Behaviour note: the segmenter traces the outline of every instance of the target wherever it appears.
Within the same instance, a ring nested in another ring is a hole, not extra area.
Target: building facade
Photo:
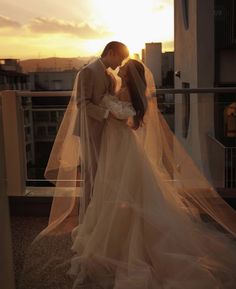
[[[0,59],[0,91],[3,90],[27,90],[28,88],[28,75],[22,72],[22,68],[21,68],[19,60],[15,59]]]
[[[27,167],[28,180],[28,184],[39,186],[40,183],[36,180],[44,179],[44,173],[51,149],[53,144],[62,119],[69,100],[69,96],[73,88],[74,80],[79,70],[72,69],[74,70],[56,71],[38,71],[29,73],[29,83],[31,91],[68,91],[68,96],[64,97],[34,97],[31,101],[31,107],[27,103],[27,99],[25,99],[24,111],[25,115],[24,119],[25,123],[25,135]]]
[[[236,6],[235,1],[211,0],[207,1],[203,0],[194,0],[188,1],[174,0],[175,20],[175,88],[193,88],[227,86],[236,86],[236,44],[235,38],[236,24],[235,25]],[[236,162],[234,148],[236,147],[235,138],[235,95],[231,94],[217,95],[213,94],[193,94],[177,95],[175,101],[175,131],[181,141],[193,158],[199,167],[216,187],[224,187],[235,186],[235,180],[236,167],[232,164]],[[230,146],[232,153],[227,161],[227,151]],[[231,175],[231,180],[226,176]]]
[[[145,43],[145,49],[142,56],[144,62],[151,71],[153,75],[155,83],[158,88],[162,86],[162,43]]]

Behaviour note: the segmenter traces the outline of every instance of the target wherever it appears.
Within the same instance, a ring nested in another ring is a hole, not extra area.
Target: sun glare
[[[102,25],[111,31],[114,39],[122,41],[129,47],[131,53],[140,53],[141,50],[146,42],[154,42],[173,41],[173,27],[174,23],[173,14],[173,10],[170,5],[166,6],[161,5],[164,1],[142,0],[131,1],[123,0],[115,2],[108,0],[91,0],[96,17],[95,23]]]

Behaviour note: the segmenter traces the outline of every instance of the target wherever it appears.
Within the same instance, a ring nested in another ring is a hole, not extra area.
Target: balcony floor
[[[10,197],[11,224],[14,266],[16,283],[16,289],[68,289],[73,288],[69,280],[65,282],[65,279],[61,280],[54,280],[54,286],[49,286],[47,282],[44,284],[35,284],[35,282],[30,283],[30,272],[29,275],[29,280],[25,280],[27,285],[19,287],[19,281],[27,249],[37,234],[47,226],[48,219],[52,198],[50,197]],[[68,255],[68,259],[72,251],[68,250],[66,252],[65,248],[70,248],[72,244],[70,234],[66,234],[63,239],[51,240],[46,240],[51,248],[51,244],[56,242],[61,245],[55,246],[54,253],[55,255],[62,252]],[[236,205],[235,190],[233,194],[223,194],[221,191],[221,195],[225,197],[225,199],[232,207],[236,209]],[[95,289],[96,287],[92,286],[90,287],[81,287],[81,289]],[[43,248],[47,250],[48,248],[44,242]],[[52,275],[54,269],[52,267]],[[56,283],[58,286],[54,287]]]
[[[11,219],[12,241],[13,253],[14,267],[15,275],[16,289],[19,289],[19,284],[20,274],[22,270],[24,260],[27,249],[35,237],[42,229],[46,227],[48,221],[48,217],[28,217],[16,216],[12,216]],[[30,288],[23,288],[26,289],[32,289]]]

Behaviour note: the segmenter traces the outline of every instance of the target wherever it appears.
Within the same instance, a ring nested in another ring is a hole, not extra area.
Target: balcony
[[[53,141],[69,99],[70,92],[54,92],[2,91],[0,95],[0,154],[1,158],[0,169],[0,182],[1,190],[9,199],[11,217],[13,249],[16,283],[17,284],[20,269],[22,265],[25,249],[37,233],[46,226],[54,188],[43,178],[43,174]],[[201,170],[225,200],[235,207],[236,202],[236,113],[233,104],[236,100],[236,87],[231,88],[165,89],[157,89],[159,107],[171,128]],[[216,126],[216,111],[223,112],[222,116],[223,126]],[[222,94],[226,96],[223,102],[218,102],[215,96]],[[59,105],[54,103],[56,98],[62,100]],[[44,100],[50,98],[53,102],[45,104]],[[230,94],[230,100],[226,99]]]

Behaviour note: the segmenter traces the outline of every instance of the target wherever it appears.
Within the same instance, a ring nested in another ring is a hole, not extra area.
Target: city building
[[[51,97],[35,97],[31,99],[31,107],[26,103],[23,107],[25,115],[25,133],[26,155],[27,170],[28,180],[28,184],[33,184],[38,185],[37,179],[44,179],[44,172],[50,152],[66,108],[69,100],[69,96],[61,97]],[[68,91],[68,95],[70,95],[74,82],[78,70],[72,69],[73,70],[57,71],[45,71],[29,72],[29,85],[31,91]]]
[[[22,72],[22,68],[21,68],[19,60],[15,59],[0,59],[0,91],[3,90],[27,90],[28,86],[28,75]]]
[[[30,72],[29,75],[30,90],[33,91],[67,91],[72,90],[73,86],[74,80],[78,71],[79,70],[73,69],[72,70],[58,71],[44,71]]]
[[[162,87],[167,88],[173,88],[174,86],[174,52],[172,51],[168,52],[166,52],[162,53]]]
[[[160,88],[162,85],[162,43],[145,43],[145,50],[143,50],[142,54],[142,58],[144,62],[151,71],[153,74],[155,83],[157,88]]]
[[[142,60],[152,72],[154,77],[155,83],[157,88],[174,88],[174,51],[168,52],[161,52],[162,47],[162,43],[145,43],[145,49],[142,49],[141,54]],[[158,96],[158,105],[160,110],[165,117],[166,120],[173,131],[174,131],[174,98],[173,94],[163,94]]]

